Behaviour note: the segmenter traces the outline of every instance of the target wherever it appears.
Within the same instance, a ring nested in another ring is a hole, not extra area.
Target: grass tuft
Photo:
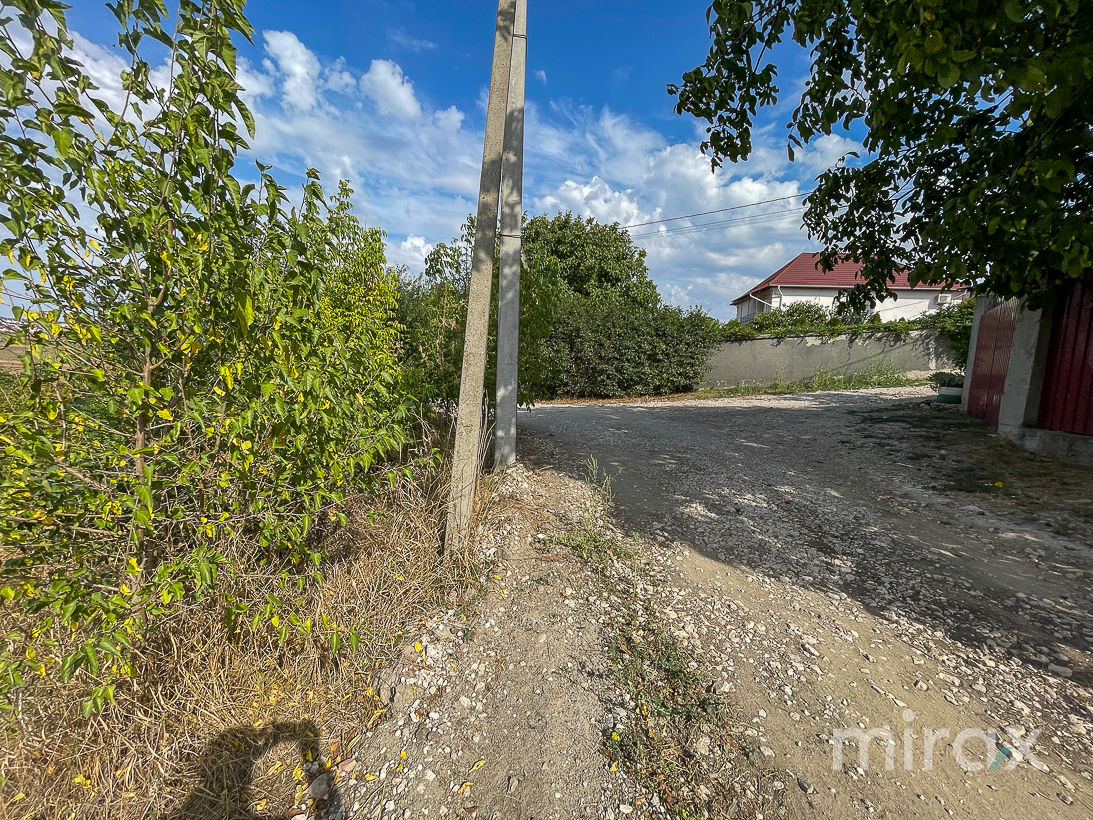
[[[817,371],[811,378],[790,382],[782,380],[766,383],[748,383],[727,387],[704,389],[691,394],[695,398],[727,398],[764,395],[777,395],[886,387],[924,386],[928,379],[917,376],[911,376],[896,370],[888,363],[878,363],[858,373],[848,374],[824,368]]]
[[[618,690],[624,718],[613,721],[603,732],[605,750],[612,761],[652,793],[669,814],[679,818],[756,816],[762,800],[757,783],[767,775],[757,766],[760,758],[744,737],[744,727],[738,710],[716,688],[701,659],[683,645],[660,619],[659,608],[652,592],[659,582],[651,562],[643,556],[637,542],[611,537],[596,522],[605,518],[610,495],[610,480],[598,478],[595,462],[588,464],[600,509],[589,515],[582,526],[553,540],[570,549],[589,564],[612,606],[604,629],[609,670]]]

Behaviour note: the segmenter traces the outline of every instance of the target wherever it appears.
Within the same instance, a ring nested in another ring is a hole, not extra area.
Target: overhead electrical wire
[[[627,230],[633,228],[643,227],[697,217],[723,213],[768,204],[795,199],[811,194],[813,190],[800,192],[796,194],[719,209],[644,222],[621,226],[620,229]]]
[[[701,233],[733,225],[761,224],[767,222],[777,221],[789,215],[804,213],[805,207],[798,207],[779,211],[748,215],[734,218],[659,230],[641,234],[633,234],[630,238],[634,240],[649,238]]]

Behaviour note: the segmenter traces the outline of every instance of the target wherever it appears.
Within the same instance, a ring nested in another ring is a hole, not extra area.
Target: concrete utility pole
[[[473,251],[460,390],[456,424],[449,504],[445,536],[446,548],[461,547],[468,535],[479,467],[479,444],[482,428],[482,407],[494,254],[496,242],[501,165],[504,138],[516,0],[499,0],[485,135],[475,239]]]
[[[527,46],[527,0],[517,0],[513,39],[508,108],[502,171],[502,196],[497,347],[495,457],[497,468],[507,467],[516,462],[518,363],[521,264],[522,254],[522,207],[525,85]]]

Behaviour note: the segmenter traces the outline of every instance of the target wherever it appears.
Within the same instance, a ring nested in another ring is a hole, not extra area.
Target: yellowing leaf
[[[458,795],[462,795],[466,789],[470,788],[473,784],[469,781],[465,781],[459,788],[456,793]]]
[[[481,768],[485,763],[485,759],[480,759],[472,766],[468,774],[473,774]]]

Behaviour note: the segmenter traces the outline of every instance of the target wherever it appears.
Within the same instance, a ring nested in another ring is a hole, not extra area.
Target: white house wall
[[[926,291],[920,292],[900,290],[895,299],[886,299],[876,306],[875,312],[879,313],[882,321],[911,320],[938,309],[938,291]],[[804,288],[783,286],[780,292],[776,289],[769,289],[754,295],[774,307],[787,307],[794,304],[806,303],[818,305],[829,311],[834,308],[840,290],[832,288]],[[758,313],[770,309],[767,305],[750,297],[737,305],[737,317],[741,322],[750,319]]]

